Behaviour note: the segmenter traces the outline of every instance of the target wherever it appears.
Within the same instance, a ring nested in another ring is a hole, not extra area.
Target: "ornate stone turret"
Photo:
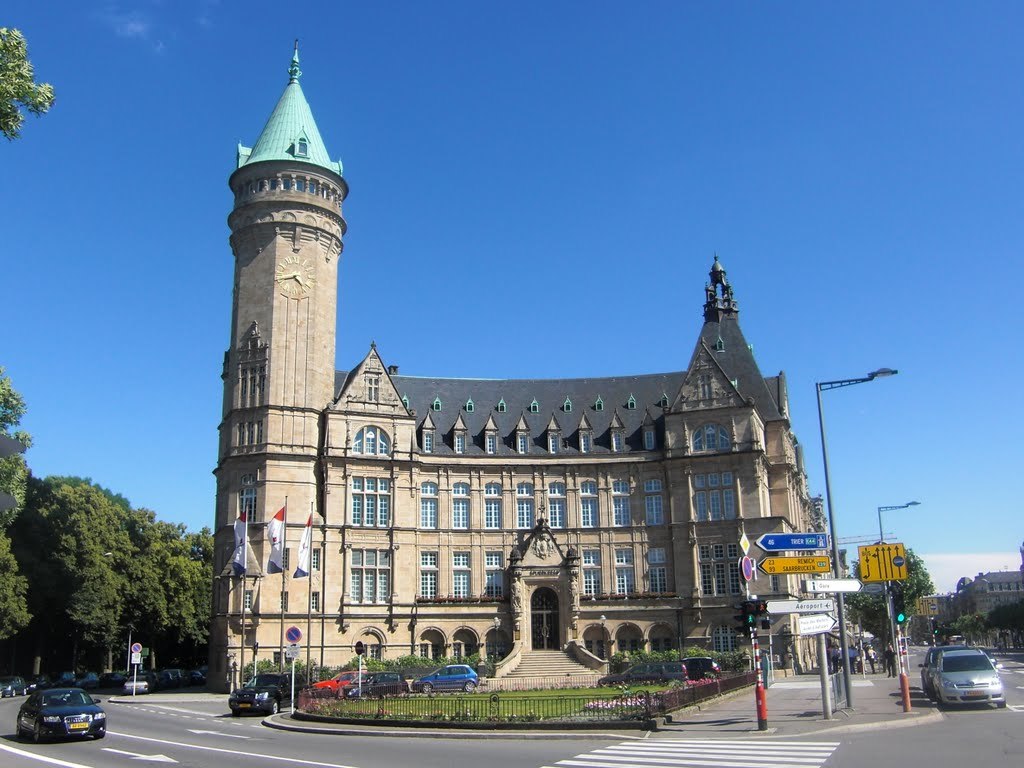
[[[726,278],[726,273],[715,254],[714,264],[709,274],[711,281],[705,286],[706,296],[706,302],[704,306],[704,317],[706,322],[719,322],[727,315],[736,315],[738,311],[738,306],[733,296],[732,289]]]

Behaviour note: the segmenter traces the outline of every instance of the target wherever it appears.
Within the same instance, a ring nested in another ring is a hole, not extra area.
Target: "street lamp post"
[[[829,529],[831,540],[833,575],[840,578],[838,544],[835,515],[832,502],[826,435],[823,413],[821,392],[829,390],[869,382],[877,378],[895,375],[898,371],[887,368],[880,368],[864,377],[815,383],[816,391],[826,490],[826,499],[829,522]],[[848,707],[853,707],[850,664],[845,619],[845,609],[843,593],[839,592],[836,597],[843,670],[843,677]]]

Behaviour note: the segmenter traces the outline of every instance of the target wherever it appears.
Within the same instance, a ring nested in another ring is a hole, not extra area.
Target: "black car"
[[[117,672],[107,672],[99,676],[99,687],[104,689],[111,688],[122,688],[127,678],[125,674]]]
[[[391,696],[409,693],[409,685],[400,673],[394,672],[379,672],[369,674],[363,678],[361,686],[353,684],[346,687],[344,695],[349,698]]]
[[[49,686],[50,682],[49,676],[44,674],[35,675],[28,678],[27,693],[30,693],[38,689],[44,689]]]
[[[37,743],[48,739],[93,737],[100,740],[106,735],[106,714],[96,701],[85,690],[78,688],[53,688],[33,692],[19,710],[16,723],[17,736],[23,738],[30,737]]]
[[[24,679],[19,676],[6,676],[0,678],[0,697],[10,697],[24,695],[28,692],[28,685]]]
[[[198,685],[206,685],[206,670],[202,668],[188,670],[187,677],[188,683],[193,686]]]
[[[162,669],[157,673],[159,689],[167,689],[178,688],[187,683],[184,678],[184,675],[181,669],[174,668]]]
[[[681,659],[687,670],[687,675],[689,680],[700,680],[704,678],[717,678],[721,676],[721,667],[712,657],[694,656]]]
[[[87,672],[77,678],[73,686],[87,690],[94,690],[100,687],[99,676],[94,672]]]
[[[265,673],[259,674],[231,693],[228,701],[232,716],[237,716],[246,712],[256,712],[273,715],[278,713],[282,705],[291,703],[292,682],[289,674]],[[296,679],[295,688],[297,692],[305,683]]]

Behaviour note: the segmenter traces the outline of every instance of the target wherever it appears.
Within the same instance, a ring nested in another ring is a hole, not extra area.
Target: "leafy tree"
[[[988,626],[984,616],[980,614],[963,614],[955,620],[952,625],[955,632],[964,636],[969,643],[974,644],[983,639],[987,633]]]
[[[27,43],[24,36],[19,30],[0,27],[0,131],[9,141],[18,138],[24,119],[22,107],[32,114],[41,115],[49,110],[54,100],[54,90],[50,84],[35,84],[33,67],[28,58]]]
[[[11,637],[27,625],[31,617],[27,603],[28,583],[11,550],[11,543],[7,533],[7,528],[24,504],[28,472],[21,452],[0,459],[0,640]],[[0,366],[0,435],[14,440],[27,447],[32,443],[28,434],[15,429],[26,411],[22,397],[14,388],[4,370]],[[3,502],[8,495],[8,505],[13,498],[13,506],[9,508]]]
[[[886,595],[882,594],[854,593],[846,597],[846,604],[851,610],[851,619],[860,623],[863,628],[879,638],[884,638],[890,636],[886,600]],[[908,615],[913,613],[918,599],[934,593],[934,585],[923,560],[910,549],[906,549],[906,554],[908,578],[902,582],[904,591],[904,601]],[[860,572],[860,563],[855,561],[853,570],[857,577]]]

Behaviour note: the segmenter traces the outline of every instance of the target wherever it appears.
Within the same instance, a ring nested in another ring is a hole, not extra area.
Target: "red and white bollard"
[[[755,687],[755,700],[759,731],[764,731],[768,730],[768,720],[766,694],[765,687],[763,682],[760,652],[756,631],[752,630],[752,640],[755,669],[758,677]]]

